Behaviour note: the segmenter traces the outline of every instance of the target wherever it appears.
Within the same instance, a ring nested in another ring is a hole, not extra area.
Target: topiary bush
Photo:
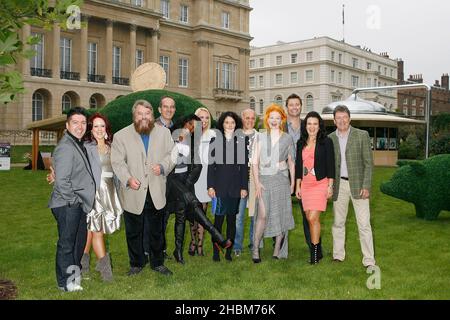
[[[189,114],[194,113],[197,108],[203,106],[200,102],[192,98],[182,94],[165,90],[147,90],[133,93],[123,96],[112,101],[102,108],[98,109],[89,109],[89,113],[92,114],[98,112],[107,116],[111,124],[113,133],[116,132],[132,123],[132,115],[131,110],[135,101],[142,99],[147,100],[153,106],[155,117],[156,118],[160,116],[158,108],[161,97],[168,96],[174,99],[176,104],[176,112],[174,118],[174,122],[180,117]]]
[[[414,203],[416,211],[416,216],[421,219],[430,220],[436,220],[441,210],[450,210],[450,153],[443,155],[438,155],[422,161],[400,161],[397,163],[400,167],[394,174],[390,181],[382,183],[380,187],[381,192],[393,197]]]

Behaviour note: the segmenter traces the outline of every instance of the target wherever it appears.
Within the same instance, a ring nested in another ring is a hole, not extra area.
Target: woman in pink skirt
[[[301,127],[301,137],[297,145],[296,170],[296,197],[302,200],[302,204],[309,224],[311,233],[310,260],[310,264],[317,264],[322,257],[322,253],[320,241],[320,213],[325,211],[327,206],[327,200],[332,197],[333,189],[333,183],[335,176],[335,164],[333,143],[331,139],[327,137],[323,120],[317,112],[312,111],[307,114]]]

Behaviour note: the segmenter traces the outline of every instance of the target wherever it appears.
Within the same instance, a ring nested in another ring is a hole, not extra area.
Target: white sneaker
[[[73,282],[69,283],[66,287],[66,290],[64,291],[69,292],[82,291],[83,289],[80,285]]]

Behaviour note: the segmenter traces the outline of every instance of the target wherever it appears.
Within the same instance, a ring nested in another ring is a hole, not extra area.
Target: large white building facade
[[[256,48],[251,47],[250,60],[249,88],[250,92],[250,107],[255,109],[257,114],[262,114],[266,106],[273,102],[284,105],[286,98],[293,93],[299,94],[303,101],[303,114],[313,110],[320,113],[329,103],[344,100],[358,87],[388,86],[397,84],[397,60],[390,59],[386,53],[376,54],[367,49],[352,45],[326,37],[320,37],[307,40],[288,43],[279,42],[275,45]],[[379,103],[385,106],[387,110],[394,111],[397,107],[397,95],[395,91],[389,92],[381,92],[361,93],[360,96]]]

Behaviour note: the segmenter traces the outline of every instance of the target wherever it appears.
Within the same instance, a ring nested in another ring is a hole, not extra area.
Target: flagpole
[[[343,32],[343,42],[345,42],[345,4],[343,4],[342,7],[342,27],[343,29],[342,28]]]

